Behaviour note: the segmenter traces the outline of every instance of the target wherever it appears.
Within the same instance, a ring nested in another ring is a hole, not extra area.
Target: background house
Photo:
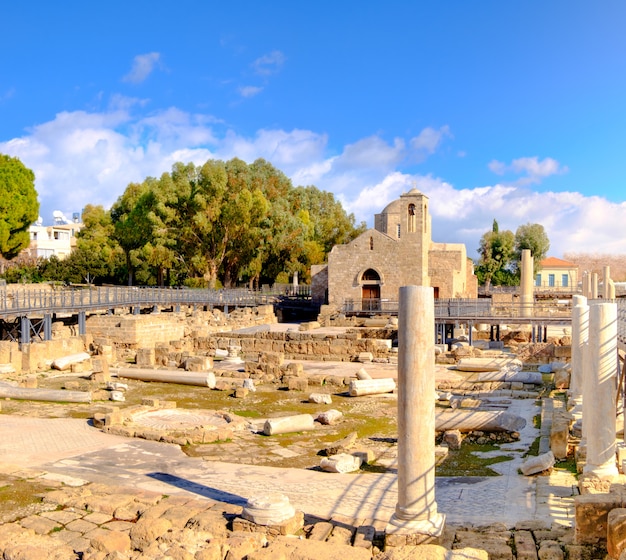
[[[540,262],[539,271],[535,278],[535,286],[537,290],[548,290],[567,291],[569,292],[578,290],[578,266],[574,263],[554,257],[548,257]]]

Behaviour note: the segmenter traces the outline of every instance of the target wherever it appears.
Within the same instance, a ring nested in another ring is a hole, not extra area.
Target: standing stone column
[[[593,299],[597,299],[598,297],[598,273],[592,273],[591,276],[591,298]]]
[[[579,295],[574,295],[572,299],[572,353],[571,370],[570,399],[574,401],[575,407],[582,400],[583,388],[583,374],[584,370],[583,353],[584,344],[587,342],[589,331],[589,308],[586,297]]]
[[[603,268],[603,295],[604,299],[610,299],[609,294],[610,289],[609,286],[611,282],[610,273],[610,266],[606,264]]]
[[[445,516],[437,512],[435,497],[435,388],[434,317],[434,293],[432,288],[424,286],[403,286],[399,292],[398,350],[398,500],[395,512],[387,525],[386,538],[388,545],[419,544],[430,541],[442,534]]]
[[[521,276],[520,280],[521,294],[522,317],[531,317],[532,315],[534,298],[533,293],[533,283],[534,277],[533,273],[534,269],[534,260],[529,249],[522,250],[521,263]]]
[[[616,434],[617,358],[617,305],[613,303],[596,303],[589,307],[589,338],[588,347],[590,369],[589,373],[590,383],[584,387],[588,390],[583,396],[583,402],[593,404],[584,408],[583,426],[586,425],[587,447],[587,458],[583,473],[609,480],[618,475],[616,463]]]

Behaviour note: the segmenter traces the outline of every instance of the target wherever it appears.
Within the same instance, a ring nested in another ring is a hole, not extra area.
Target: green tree
[[[521,262],[521,258],[522,250],[529,249],[532,257],[533,257],[534,273],[536,275],[540,267],[540,263],[547,255],[550,245],[549,239],[542,224],[534,224],[528,223],[518,227],[515,234],[514,254],[516,265]]]
[[[142,262],[141,256],[143,247],[152,239],[152,223],[149,218],[149,214],[154,204],[154,194],[150,186],[157,180],[148,177],[142,184],[131,183],[113,205],[111,209],[111,217],[114,228],[115,238],[123,250],[125,255],[128,274],[128,286],[133,284],[137,270],[141,268]]]
[[[124,251],[115,238],[115,228],[111,218],[111,214],[100,205],[96,206],[88,204],[83,210],[82,215],[83,226],[77,236],[76,248],[69,256],[69,264],[74,268],[73,275],[82,279],[77,282],[102,283],[111,283],[121,281],[126,272],[125,267]]]
[[[35,178],[34,173],[23,165],[20,159],[0,154],[0,255],[9,260],[18,255],[22,249],[27,248],[30,242],[28,227],[38,219],[39,205],[34,184]]]
[[[476,272],[479,280],[488,290],[492,282],[500,284],[511,282],[511,275],[507,273],[514,253],[514,248],[515,238],[512,232],[508,230],[500,231],[497,221],[494,219],[491,231],[487,232],[481,237],[480,244],[478,251],[480,256]]]

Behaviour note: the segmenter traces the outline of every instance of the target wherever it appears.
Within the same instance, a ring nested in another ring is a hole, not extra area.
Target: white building
[[[35,259],[42,258],[48,258],[55,255],[61,260],[69,256],[76,244],[76,235],[84,225],[79,222],[77,213],[74,216],[74,221],[70,222],[65,219],[62,213],[54,212],[55,224],[51,226],[43,226],[41,218],[29,228],[30,238],[30,243],[28,251],[30,257]]]

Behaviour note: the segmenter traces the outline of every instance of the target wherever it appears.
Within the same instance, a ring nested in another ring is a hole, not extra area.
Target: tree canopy
[[[148,177],[142,184],[131,183],[110,210],[114,236],[124,253],[129,283],[186,284],[194,286],[231,286],[244,281],[252,286],[283,280],[296,272],[305,279],[311,265],[323,262],[333,245],[351,240],[365,229],[365,225],[355,226],[354,216],[346,213],[333,195],[313,187],[294,187],[285,175],[262,158],[250,164],[236,158],[228,161],[209,160],[202,165],[175,163],[170,173],[165,173],[158,179]]]
[[[101,206],[86,205],[82,215],[83,227],[77,236],[76,248],[63,261],[55,257],[34,263],[24,263],[21,269],[12,271],[12,277],[62,281],[69,283],[124,283],[146,285],[186,285],[196,287],[228,287],[241,284],[257,287],[265,283],[288,282],[295,272],[304,282],[309,279],[311,265],[323,263],[333,246],[350,241],[366,229],[365,223],[356,225],[353,214],[347,214],[332,194],[310,186],[294,188],[288,177],[265,160],[259,159],[250,164],[236,158],[228,161],[210,160],[201,165],[176,163],[158,178],[150,177],[139,183],[130,183],[108,212]]]
[[[0,154],[0,255],[9,260],[18,255],[21,250],[29,246],[29,226],[38,219],[39,205],[34,184],[35,178],[34,173],[23,165],[20,159]]]
[[[519,264],[521,260],[522,249],[529,249],[534,259],[534,274],[538,271],[541,261],[546,257],[550,244],[544,228],[541,224],[533,224],[529,223],[518,227],[515,234],[508,230],[500,231],[497,221],[494,219],[491,231],[486,232],[481,238],[478,251],[480,256],[476,271],[480,283],[489,287],[492,283],[496,285],[519,285]]]
[[[529,249],[533,258],[534,274],[538,272],[541,262],[547,255],[550,246],[549,239],[542,224],[534,224],[528,223],[518,227],[515,234],[515,258],[517,263],[521,262],[521,258],[522,250]]]

